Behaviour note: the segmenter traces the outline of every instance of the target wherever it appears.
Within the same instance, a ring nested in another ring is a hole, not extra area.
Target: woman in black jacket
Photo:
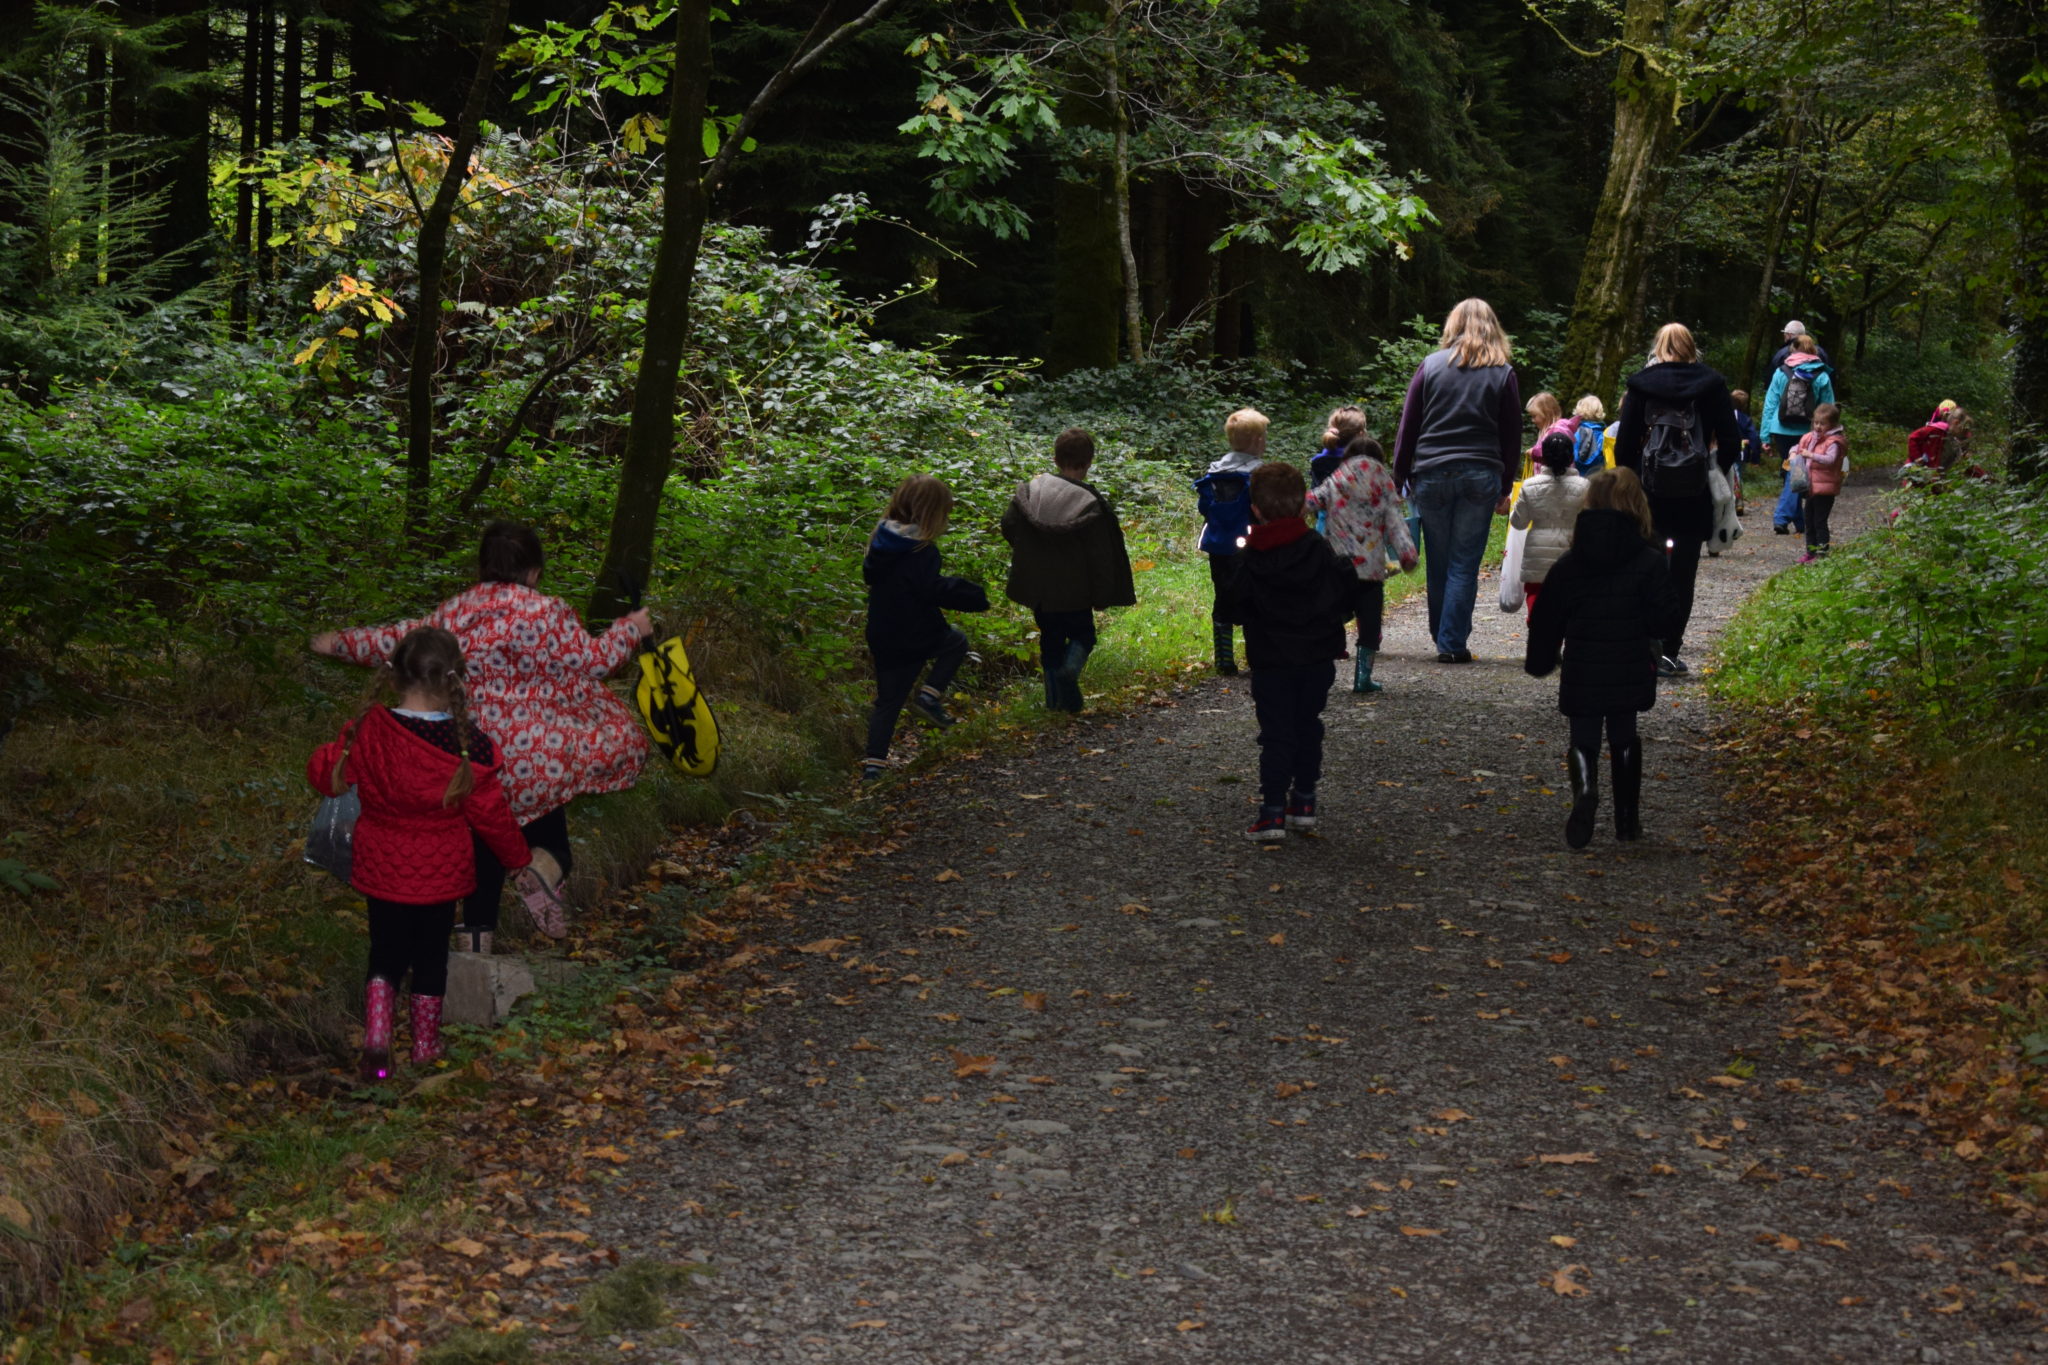
[[[1590,480],[1584,510],[1578,515],[1571,549],[1552,567],[1530,616],[1525,670],[1543,678],[1563,663],[1558,707],[1570,722],[1569,770],[1573,801],[1565,832],[1568,845],[1577,850],[1590,842],[1598,803],[1597,762],[1603,725],[1610,750],[1616,838],[1629,841],[1640,837],[1639,800],[1643,757],[1635,718],[1655,705],[1660,640],[1669,633],[1676,606],[1663,551],[1654,544],[1650,505],[1634,472],[1616,468],[1601,470]]]
[[[1693,608],[1695,584],[1702,550],[1713,529],[1714,508],[1705,473],[1709,458],[1725,473],[1739,458],[1742,440],[1725,378],[1700,361],[1696,340],[1684,324],[1668,323],[1659,330],[1653,344],[1651,364],[1627,379],[1615,446],[1615,465],[1636,472],[1648,497],[1656,539],[1668,545],[1670,576],[1677,603],[1673,620],[1663,638],[1656,670],[1665,677],[1689,673],[1680,653]]]
[[[941,556],[933,542],[945,531],[954,502],[949,486],[931,475],[911,475],[896,489],[885,517],[871,538],[862,568],[869,600],[865,636],[876,670],[877,698],[869,723],[863,780],[872,780],[883,775],[896,723],[907,700],[914,713],[941,729],[954,723],[943,707],[943,695],[969,650],[968,636],[945,621],[944,610],[982,612],[990,609],[986,592],[977,582],[941,574]],[[928,660],[932,665],[922,687],[911,693]]]

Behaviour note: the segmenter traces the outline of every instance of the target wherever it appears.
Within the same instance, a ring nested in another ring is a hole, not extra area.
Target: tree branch
[[[807,73],[835,48],[880,20],[899,0],[875,0],[865,12],[843,24],[807,50],[800,42],[789,58],[748,105],[703,176],[704,195],[708,199],[716,194],[738,153],[763,114],[795,80]],[[679,139],[686,140],[695,130],[669,129],[672,155]],[[822,10],[805,42],[822,26],[825,15]]]

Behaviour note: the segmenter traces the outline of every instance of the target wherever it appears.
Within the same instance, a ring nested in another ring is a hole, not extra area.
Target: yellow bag
[[[715,716],[695,681],[682,639],[674,636],[658,646],[649,641],[642,644],[639,659],[640,676],[635,689],[635,701],[656,746],[685,775],[703,777],[715,771],[721,742]]]

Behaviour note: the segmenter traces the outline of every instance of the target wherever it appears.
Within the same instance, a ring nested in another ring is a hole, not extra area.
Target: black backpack
[[[1786,382],[1781,396],[1779,413],[1780,419],[1805,423],[1812,422],[1815,409],[1813,377],[1788,362],[1786,366]]]
[[[1655,497],[1670,498],[1703,495],[1708,491],[1709,458],[1703,425],[1693,405],[1651,402],[1646,415],[1646,433],[1642,450],[1640,476],[1646,492]]]

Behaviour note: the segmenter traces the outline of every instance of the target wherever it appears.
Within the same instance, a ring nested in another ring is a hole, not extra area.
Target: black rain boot
[[[1092,652],[1092,647],[1074,641],[1067,646],[1063,666],[1056,675],[1058,694],[1056,708],[1078,716],[1084,708],[1084,698],[1078,680],[1088,658]]]
[[[1574,746],[1568,753],[1568,764],[1573,804],[1564,829],[1567,846],[1576,850],[1585,848],[1591,841],[1599,800],[1597,781],[1597,754]]]
[[[1062,690],[1058,674],[1050,668],[1042,670],[1044,690],[1044,705],[1047,710],[1061,710]]]
[[[1215,666],[1218,673],[1224,676],[1233,676],[1239,671],[1234,657],[1234,626],[1215,621],[1212,626]]]
[[[1616,839],[1626,841],[1640,840],[1642,834],[1639,809],[1642,774],[1642,746],[1640,740],[1623,748],[1614,748],[1611,752],[1611,774]]]

